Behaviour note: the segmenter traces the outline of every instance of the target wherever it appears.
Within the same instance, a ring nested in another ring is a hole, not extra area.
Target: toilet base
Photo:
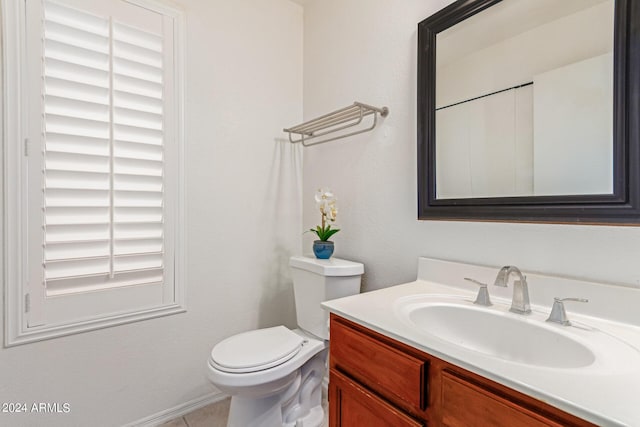
[[[255,402],[255,400],[232,397],[230,413],[227,427],[237,427],[241,426],[250,427],[321,427],[325,417],[325,412],[321,404],[309,409],[309,413],[305,416],[290,422],[284,422],[282,415],[281,405],[273,399],[263,399],[272,401]],[[251,400],[251,402],[246,402],[246,400]]]
[[[308,415],[299,419],[295,422],[287,423],[283,423],[283,427],[321,427],[324,419],[325,412],[321,404],[313,408],[311,408]]]
[[[326,367],[326,358],[327,350],[325,349],[297,370],[290,385],[278,393],[269,396],[258,398],[239,395],[232,396],[228,422],[227,427],[320,427],[324,419],[324,411],[322,407],[322,382]]]

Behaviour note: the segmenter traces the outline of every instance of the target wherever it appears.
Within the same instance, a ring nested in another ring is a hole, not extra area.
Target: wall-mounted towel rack
[[[377,125],[377,118],[378,114],[383,117],[387,116],[389,112],[387,107],[378,108],[358,102],[354,102],[354,104],[308,121],[290,128],[285,128],[284,131],[289,133],[289,140],[293,143],[301,142],[305,146],[315,145],[370,131]],[[371,126],[319,140],[313,141],[316,138],[345,130],[358,125],[362,122],[365,117],[373,114],[373,118]],[[293,134],[299,135],[299,139],[294,139]]]

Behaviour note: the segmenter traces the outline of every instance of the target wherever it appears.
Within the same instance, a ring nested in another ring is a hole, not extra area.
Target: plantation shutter
[[[5,52],[8,114],[7,127],[7,255],[10,261],[7,270],[7,346],[184,312],[184,196],[183,115],[185,22],[182,8],[157,0],[28,0],[7,3],[6,40],[10,48]]]
[[[113,18],[97,16],[51,2],[44,2],[43,90],[44,180],[44,277],[47,296],[142,284],[163,283],[163,71],[162,36],[117,23]]]

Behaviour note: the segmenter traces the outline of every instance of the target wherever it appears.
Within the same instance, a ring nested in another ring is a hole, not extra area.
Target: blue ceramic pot
[[[334,251],[334,242],[330,241],[315,240],[313,244],[313,251],[317,259],[329,259]]]

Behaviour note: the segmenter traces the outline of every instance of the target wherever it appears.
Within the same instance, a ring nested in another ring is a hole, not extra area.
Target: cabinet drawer
[[[442,425],[449,427],[473,427],[498,426],[510,427],[514,426],[525,427],[534,427],[549,426],[560,427],[564,425],[556,422],[511,401],[503,398],[485,389],[467,381],[445,370],[442,375]]]
[[[424,409],[426,405],[426,388],[427,362],[404,353],[338,322],[332,321],[330,338],[331,364],[339,370],[346,373],[374,391],[392,401],[402,401],[414,408]]]
[[[412,418],[349,379],[334,370],[330,370],[330,403],[329,407],[330,411],[329,419],[331,427],[354,427],[358,426],[375,427],[423,427],[423,423]]]

